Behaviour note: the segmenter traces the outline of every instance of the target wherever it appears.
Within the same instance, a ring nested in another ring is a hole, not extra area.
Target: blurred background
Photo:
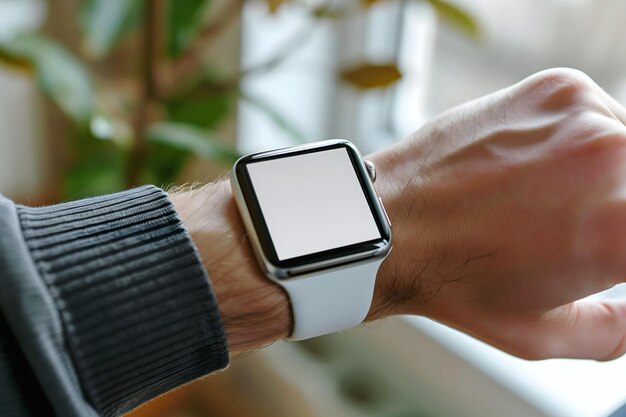
[[[161,185],[209,181],[224,173],[240,153],[334,137],[353,139],[365,154],[397,141],[443,110],[515,82],[536,71],[558,65],[582,69],[622,103],[626,103],[626,3],[622,0],[59,0],[0,0],[0,192],[20,202],[36,205],[115,191],[145,183]],[[281,343],[234,362],[227,371],[171,393],[132,413],[134,417],[271,416],[379,416],[383,417],[454,416],[497,416],[606,417],[626,401],[626,359],[605,363],[565,360],[534,363],[516,359],[452,330],[420,318],[401,318],[297,344]],[[625,291],[619,288],[601,297],[623,296]]]

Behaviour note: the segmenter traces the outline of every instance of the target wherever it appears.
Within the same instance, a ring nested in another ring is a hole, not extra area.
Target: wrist
[[[280,287],[264,277],[258,266],[246,237],[245,230],[232,197],[230,185],[227,180],[220,180],[198,189],[181,190],[170,193],[170,198],[188,230],[198,250],[211,281],[224,325],[231,355],[235,355],[264,346],[289,335],[292,327],[292,319],[287,295]]]
[[[442,249],[429,235],[429,228],[425,226],[428,222],[437,222],[431,217],[437,213],[420,213],[421,201],[415,201],[416,189],[421,187],[421,180],[412,158],[405,158],[406,150],[399,144],[367,156],[367,159],[373,162],[377,171],[376,191],[382,201],[391,223],[393,234],[393,249],[382,264],[378,272],[376,286],[371,308],[366,320],[371,321],[398,314],[406,314],[427,315],[427,307],[430,303],[431,290],[428,284],[428,276],[431,272],[433,241],[438,249]]]
[[[293,327],[293,320],[288,297],[282,288],[265,277],[259,267],[246,236],[245,230],[232,195],[229,181],[221,180],[197,189],[180,190],[170,193],[171,199],[197,247],[213,286],[224,324],[231,354],[235,354],[258,348],[289,336]],[[396,314],[406,313],[407,287],[398,271],[402,263],[397,246],[406,246],[402,231],[397,226],[394,230],[394,249],[379,270],[371,307],[365,321],[372,321]],[[392,151],[382,151],[369,157],[377,167],[378,177],[375,187],[385,206],[393,226],[399,219],[399,203],[402,190],[395,175],[398,168]]]
[[[377,278],[371,307],[365,321],[371,321],[378,320],[397,313],[398,306],[397,297],[396,279],[393,266],[394,262],[394,253],[397,252],[397,238],[398,232],[395,227],[395,215],[396,193],[392,190],[395,188],[394,183],[390,177],[393,160],[392,153],[382,151],[368,156],[365,159],[373,162],[377,173],[377,179],[374,185],[375,191],[382,201],[390,220],[393,234],[393,240],[394,248],[381,265],[377,274]]]
[[[444,303],[460,286],[454,284],[466,284],[473,278],[482,276],[493,268],[493,234],[487,222],[479,230],[481,234],[467,234],[471,224],[467,220],[474,208],[465,205],[463,196],[470,195],[456,183],[433,177],[424,161],[428,159],[430,150],[416,145],[413,140],[402,142],[369,156],[377,167],[378,177],[375,187],[384,204],[392,225],[394,248],[382,264],[378,274],[374,299],[368,320],[399,314],[419,315],[437,319],[447,315],[454,306]],[[480,178],[476,175],[463,184],[480,183]],[[467,292],[469,301],[474,296]]]

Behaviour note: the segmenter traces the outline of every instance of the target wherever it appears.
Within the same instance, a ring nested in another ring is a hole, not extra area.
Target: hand
[[[380,271],[371,318],[400,313],[423,315],[455,327],[508,352],[529,359],[567,357],[609,360],[626,352],[626,302],[575,302],[586,296],[625,282],[626,270],[626,111],[585,75],[575,70],[558,69],[541,72],[515,85],[446,112],[406,140],[373,156],[380,174],[376,187],[382,196],[394,229],[394,249]]]

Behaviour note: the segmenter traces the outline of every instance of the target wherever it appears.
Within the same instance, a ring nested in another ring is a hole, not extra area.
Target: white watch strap
[[[287,292],[291,301],[294,323],[294,328],[292,334],[288,339],[294,341],[307,339],[354,327],[363,322],[370,308],[372,300],[376,278],[382,259],[377,259],[370,262],[322,272],[312,277],[282,281],[281,284]]]

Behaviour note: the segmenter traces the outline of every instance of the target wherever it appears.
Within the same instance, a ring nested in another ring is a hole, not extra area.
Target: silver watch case
[[[230,173],[230,180],[234,197],[252,246],[256,258],[263,271],[268,278],[279,283],[287,279],[293,279],[304,278],[308,274],[380,260],[386,257],[392,248],[392,235],[390,222],[381,200],[376,194],[372,184],[375,179],[375,172],[371,163],[364,160],[356,146],[347,140],[339,139],[332,139],[299,146],[285,148],[246,155],[236,161]],[[355,166],[358,175],[369,180],[361,182],[367,189],[368,196],[374,196],[373,200],[369,198],[378,220],[382,224],[388,237],[388,243],[379,248],[322,261],[309,263],[290,267],[280,267],[271,262],[264,251],[241,186],[237,174],[237,168],[241,161],[252,158],[258,159],[280,155],[296,154],[304,150],[318,149],[322,150],[337,145],[341,145],[351,148],[359,158],[360,163]]]

